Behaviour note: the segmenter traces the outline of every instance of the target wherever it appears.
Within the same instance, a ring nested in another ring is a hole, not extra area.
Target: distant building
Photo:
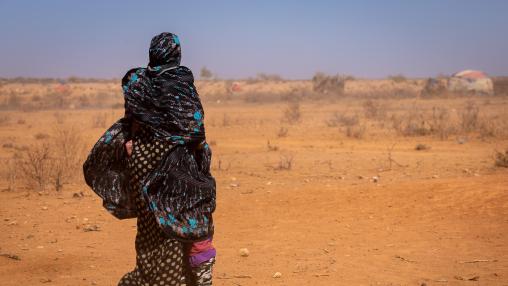
[[[492,79],[487,76],[484,72],[475,70],[466,70],[453,74],[448,80],[447,87],[448,91],[453,92],[471,94],[488,95],[492,95],[494,92],[494,88]]]

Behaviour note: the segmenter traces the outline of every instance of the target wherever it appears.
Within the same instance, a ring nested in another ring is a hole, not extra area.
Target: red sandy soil
[[[401,138],[369,124],[370,133],[363,139],[348,139],[332,128],[327,128],[324,121],[333,111],[344,107],[340,103],[335,105],[302,105],[302,122],[288,126],[288,137],[278,138],[282,105],[258,106],[208,106],[208,137],[214,150],[213,172],[218,181],[218,208],[215,214],[216,227],[215,244],[218,251],[217,263],[214,271],[214,285],[508,285],[508,169],[493,167],[492,151],[506,145],[507,140],[497,139],[484,141],[471,137],[465,144],[458,144],[454,137],[444,141],[431,137]],[[61,193],[51,190],[41,193],[28,189],[0,192],[0,285],[115,285],[123,274],[131,270],[135,262],[134,239],[136,231],[135,220],[118,221],[103,209],[101,200],[81,182],[65,185]],[[29,141],[37,132],[50,132],[54,112],[11,114],[14,123],[18,115],[27,120],[23,126],[2,126],[0,130],[2,140],[12,140],[17,144]],[[79,121],[85,133],[87,148],[101,133],[104,128],[90,128],[88,123],[97,111],[69,111],[66,124]],[[294,156],[292,170],[274,170],[283,155]],[[433,148],[423,151],[414,151],[416,143],[425,143]],[[240,248],[247,248],[251,254],[243,258],[239,253]],[[267,140],[280,150],[267,151]],[[3,148],[1,155],[5,158],[10,151]],[[275,271],[283,275],[279,278],[273,278]],[[122,112],[116,111],[110,122]],[[389,165],[389,155],[396,161]],[[373,182],[372,176],[377,176],[380,180]],[[502,108],[492,103],[491,108]],[[393,152],[387,150],[395,144]]]

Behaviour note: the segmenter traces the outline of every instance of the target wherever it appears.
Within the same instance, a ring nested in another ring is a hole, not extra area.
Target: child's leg
[[[212,274],[213,266],[215,262],[215,258],[212,258],[202,263],[195,267],[192,267],[191,269],[196,286],[211,286],[212,284]]]

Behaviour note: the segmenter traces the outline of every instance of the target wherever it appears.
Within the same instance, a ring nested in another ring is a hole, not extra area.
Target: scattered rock
[[[432,177],[433,179],[437,179],[440,177],[437,175],[433,175]]]
[[[48,283],[52,282],[52,280],[48,278],[44,278],[40,279],[40,282],[43,283]]]
[[[269,181],[265,184],[269,186],[270,185],[272,185],[272,183],[273,182]]]
[[[239,251],[240,256],[244,257],[248,257],[250,253],[248,249],[246,248],[241,248]]]
[[[96,231],[100,231],[100,226],[98,225],[87,225],[83,227],[83,231],[86,232]]]
[[[481,276],[475,275],[477,276],[473,276],[468,278],[469,277],[464,277],[457,275],[453,277],[456,278],[454,279],[465,281],[478,281],[480,277]]]
[[[233,182],[235,183],[231,183],[230,186],[230,187],[234,188],[239,187],[239,183]]]
[[[20,261],[18,260],[22,260],[21,259],[18,255],[6,253],[1,253],[0,256],[1,256],[11,259]]]
[[[379,181],[379,177],[377,176],[373,176],[372,179],[373,182],[376,183]]]
[[[82,198],[84,197],[84,193],[81,191],[78,193],[73,193],[73,198]]]
[[[46,206],[41,207],[42,210],[48,210],[48,207]]]
[[[281,278],[282,277],[282,273],[278,272],[275,272],[272,277],[275,278]]]

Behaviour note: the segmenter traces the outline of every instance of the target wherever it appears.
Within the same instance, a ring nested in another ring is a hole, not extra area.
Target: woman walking
[[[215,259],[215,250],[212,245],[213,225],[212,213],[215,209],[215,181],[210,173],[211,150],[205,140],[204,113],[199,97],[194,85],[192,71],[180,65],[181,49],[178,37],[170,33],[163,33],[153,38],[150,47],[148,68],[131,69],[122,80],[125,102],[125,116],[108,129],[95,145],[84,165],[85,180],[104,201],[104,206],[119,219],[137,217],[136,254],[136,267],[121,278],[119,285],[212,285],[212,269]]]

